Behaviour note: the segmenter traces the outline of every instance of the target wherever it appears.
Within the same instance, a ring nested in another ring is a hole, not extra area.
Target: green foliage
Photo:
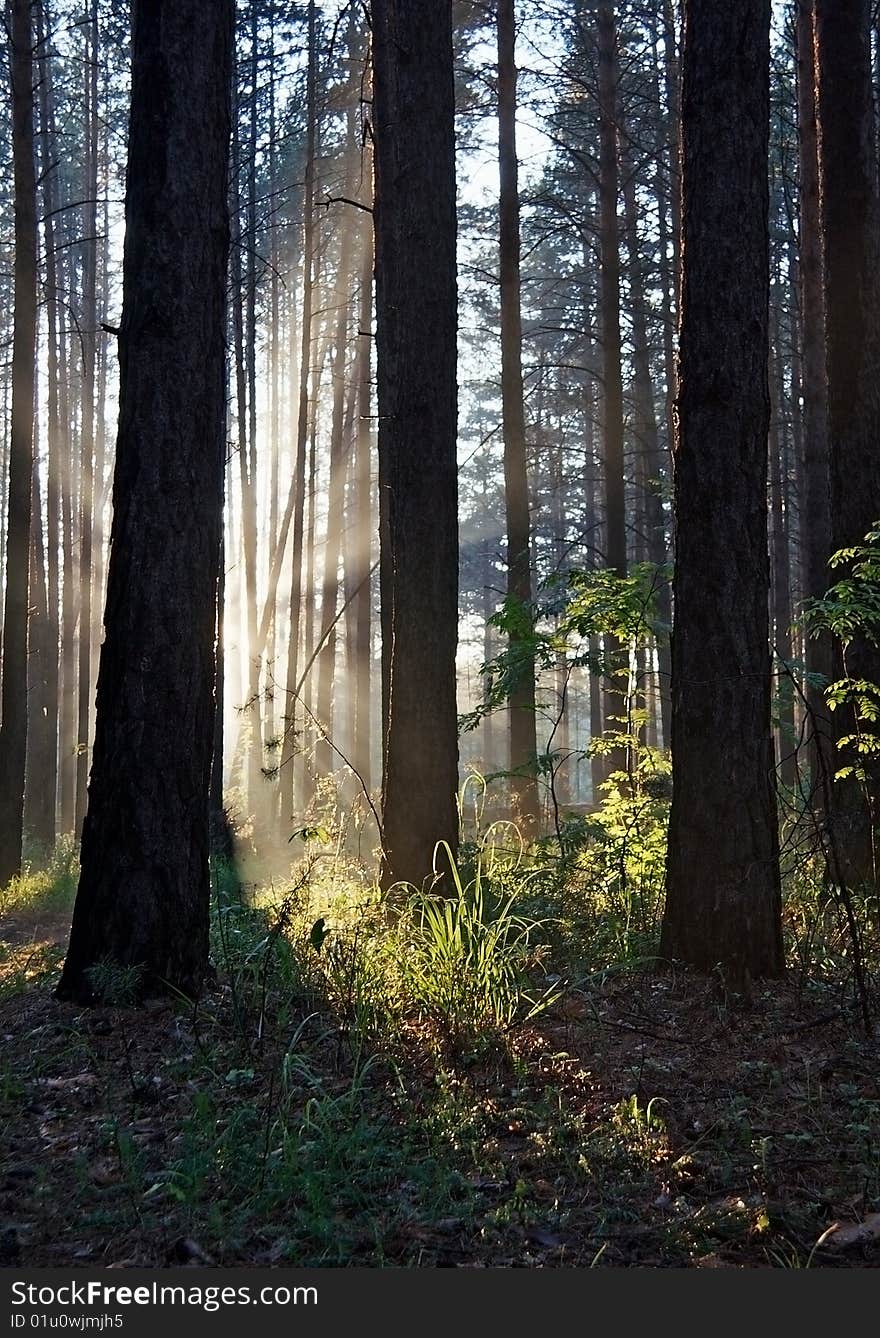
[[[461,716],[460,725],[464,732],[476,728],[485,716],[505,704],[528,672],[553,669],[562,654],[572,667],[586,666],[591,672],[605,675],[623,672],[589,646],[592,638],[614,638],[624,646],[650,635],[664,636],[669,630],[658,620],[656,595],[661,585],[669,579],[669,568],[644,563],[634,564],[624,578],[611,569],[572,569],[554,577],[543,586],[534,605],[525,605],[510,594],[489,621],[509,640],[504,650],[480,668],[485,687],[483,701],[472,711]]]
[[[812,636],[826,630],[840,640],[845,649],[857,635],[877,645],[880,637],[880,522],[867,534],[862,544],[844,548],[834,553],[829,562],[831,568],[849,567],[849,573],[833,585],[822,598],[811,601],[804,613],[805,622]]]
[[[536,896],[552,917],[555,951],[571,962],[597,966],[641,960],[655,954],[663,908],[667,833],[671,785],[671,763],[665,754],[640,744],[633,736],[626,736],[631,746],[630,770],[614,772],[601,787],[602,799],[596,811],[561,817],[556,833],[539,841],[536,849],[537,869],[528,903],[533,910]]]
[[[867,534],[862,544],[840,549],[829,559],[831,568],[848,568],[847,573],[828,590],[824,597],[808,603],[802,616],[809,635],[829,634],[841,643],[845,670],[848,649],[857,638],[876,646],[880,643],[880,525],[880,521]],[[828,684],[824,692],[831,712],[848,707],[854,728],[837,739],[838,750],[848,758],[836,773],[836,780],[851,777],[864,781],[867,777],[867,767],[880,761],[880,733],[876,730],[880,716],[880,685],[852,675],[847,671],[844,677]]]

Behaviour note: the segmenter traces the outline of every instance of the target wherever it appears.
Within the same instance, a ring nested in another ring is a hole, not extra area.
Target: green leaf
[[[332,839],[330,832],[324,826],[307,826],[293,832],[288,840],[288,844],[299,837],[305,842],[313,841],[317,841],[325,845],[330,844]]]

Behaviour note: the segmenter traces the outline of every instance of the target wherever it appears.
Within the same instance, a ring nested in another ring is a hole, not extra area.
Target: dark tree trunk
[[[315,548],[317,496],[317,453],[318,407],[321,401],[321,385],[325,363],[329,355],[331,328],[329,319],[325,319],[319,354],[313,374],[312,389],[308,415],[308,464],[306,490],[308,501],[308,519],[305,527],[304,548],[304,584],[305,600],[303,612],[302,647],[304,661],[311,667],[315,661]],[[307,809],[315,793],[315,759],[316,729],[314,711],[314,676],[310,671],[304,679],[302,700],[305,717],[300,755],[299,787],[297,803],[302,812]]]
[[[661,489],[666,481],[664,453],[661,448],[653,388],[647,320],[646,282],[639,244],[635,174],[629,169],[624,189],[625,225],[631,306],[635,412],[635,432],[641,467],[646,546],[649,560],[659,568],[664,566],[668,558]],[[669,737],[671,657],[668,636],[663,636],[658,644],[659,693],[664,741]],[[671,624],[671,592],[667,579],[657,584],[657,611],[660,621],[668,628]]]
[[[794,690],[791,675],[792,647],[791,630],[792,612],[789,552],[790,536],[785,481],[787,470],[786,428],[784,422],[784,388],[779,314],[777,309],[774,321],[775,348],[771,350],[770,365],[771,418],[769,437],[770,532],[772,630],[776,661],[774,665],[774,682],[778,723],[776,756],[779,779],[788,790],[795,790],[798,775],[794,715]]]
[[[332,372],[333,393],[327,506],[327,520],[322,583],[318,665],[317,718],[322,734],[316,747],[315,768],[318,777],[329,774],[334,768],[336,755],[332,745],[334,698],[333,687],[336,668],[336,638],[335,629],[339,596],[339,566],[342,544],[345,479],[345,448],[349,439],[345,431],[345,409],[351,251],[351,229],[344,225],[335,290],[336,318]],[[351,198],[353,185],[350,180],[345,193]],[[351,118],[350,135],[354,136],[354,126]]]
[[[373,240],[371,219],[364,228],[360,294],[357,366],[358,398],[354,499],[355,515],[353,527],[356,562],[354,577],[357,583],[353,608],[354,620],[354,762],[365,789],[369,792],[372,784],[371,674],[372,662],[372,632],[371,549],[373,502],[371,479],[372,436],[371,425],[372,390]]]
[[[621,359],[620,294],[620,260],[618,206],[619,181],[617,95],[618,73],[617,38],[613,5],[600,5],[597,12],[597,25],[600,132],[599,209],[601,268],[600,317],[601,326],[604,422],[605,544],[606,565],[621,576],[626,576],[627,564],[624,457],[623,397]],[[625,730],[626,690],[623,686],[627,651],[614,636],[605,636],[605,649],[608,674],[605,684],[603,710],[606,727],[617,733]],[[626,767],[626,749],[617,746],[602,758],[604,774],[621,771]]]
[[[539,820],[536,762],[535,666],[530,644],[532,586],[529,499],[522,365],[522,336],[520,282],[520,211],[516,138],[517,72],[515,62],[515,0],[497,0],[499,163],[501,374],[507,550],[507,593],[524,609],[523,631],[510,635],[510,653],[520,668],[509,702],[509,728],[512,813],[529,832]]]
[[[880,518],[880,333],[878,329],[878,224],[876,174],[873,156],[869,0],[816,0],[816,58],[821,222],[824,258],[832,552],[858,543]],[[874,879],[873,829],[880,814],[880,767],[876,758],[865,757],[866,784],[851,778],[835,783],[832,792],[835,833],[846,876],[853,880]],[[880,650],[859,635],[850,642],[845,663],[837,649],[832,674],[880,684]],[[832,715],[836,738],[856,732],[853,708],[842,704]],[[854,760],[849,753],[834,763]],[[876,732],[863,723],[861,731]]]
[[[827,564],[831,551],[830,524],[830,478],[829,474],[822,244],[819,197],[814,40],[814,0],[798,0],[797,29],[798,124],[799,146],[799,264],[801,312],[801,371],[803,410],[803,461],[804,495],[802,505],[802,567],[804,599],[822,597],[832,580]],[[827,788],[821,778],[833,775],[833,727],[822,687],[814,676],[830,681],[832,670],[831,646],[827,634],[806,639],[807,700],[810,710],[809,759],[813,806],[824,809]]]
[[[76,396],[71,374],[73,359],[69,346],[70,327],[64,301],[58,303],[58,400],[60,432],[60,474],[63,569],[61,634],[59,752],[59,823],[62,834],[73,834],[75,827],[77,757],[76,747],[78,702],[76,640],[77,601],[75,559],[78,539],[77,518],[77,481],[74,463],[76,438],[75,421]],[[72,288],[69,249],[58,250],[55,239],[64,237],[66,212],[44,218],[44,243],[47,255],[46,274],[54,275],[59,291]],[[53,98],[49,94],[46,103],[49,150],[53,162],[57,161],[59,139]],[[56,177],[53,173],[50,179],[57,191]]]
[[[59,995],[87,1000],[95,995],[91,968],[106,961],[142,969],[141,988],[198,995],[208,971],[209,799],[214,727],[216,599],[221,530],[225,441],[225,311],[228,228],[227,176],[234,5],[231,0],[140,0],[133,10],[131,110],[126,200],[123,312],[120,334],[120,410],[105,628],[98,684],[96,737],[71,938]]]
[[[435,843],[441,839],[457,850],[457,758],[456,676],[458,548],[456,430],[456,330],[457,318],[453,60],[450,0],[424,7],[373,0],[376,274],[384,749],[383,802],[383,876],[387,885],[401,879],[419,884],[432,872]]]
[[[676,559],[674,589],[672,712],[673,791],[661,955],[707,971],[719,966],[734,985],[783,972],[777,820],[772,778],[768,620],[769,567],[767,546],[768,326],[769,278],[768,229],[769,54],[770,0],[745,0],[737,6],[718,5],[717,0],[685,0],[682,85],[683,189],[683,268],[675,461]]]
[[[6,540],[6,578],[3,619],[2,695],[0,736],[0,888],[21,870],[27,729],[29,565],[32,487],[37,291],[37,237],[33,99],[33,42],[30,0],[11,0],[7,15],[9,33],[14,193],[14,240],[15,244],[11,422]]]
[[[293,517],[292,568],[289,604],[289,628],[284,723],[284,740],[281,756],[280,801],[282,826],[287,823],[294,810],[294,759],[297,753],[296,727],[297,707],[296,694],[302,597],[302,574],[306,457],[308,440],[309,384],[312,343],[312,315],[315,263],[314,175],[316,136],[316,82],[317,64],[314,0],[310,0],[308,15],[307,117],[303,210],[303,288],[297,422],[294,467],[295,504]]]
[[[239,191],[233,188],[232,312],[236,397],[237,441],[239,468],[242,542],[245,587],[247,663],[247,686],[238,744],[244,750],[248,805],[251,815],[257,811],[261,795],[262,719],[259,697],[261,655],[257,647],[257,525],[256,480],[252,466],[252,453],[249,447],[249,345],[246,346],[243,253],[250,245],[248,232],[242,232]],[[238,115],[237,109],[232,142],[234,187],[240,173],[240,158]],[[252,253],[248,254],[247,285],[249,289]]]
[[[86,150],[83,225],[83,286],[80,331],[82,354],[81,492],[80,505],[79,598],[78,687],[76,793],[75,830],[81,832],[86,809],[89,768],[93,679],[93,669],[91,656],[93,605],[92,597],[95,476],[95,387],[97,332],[97,182],[98,120],[97,98],[98,48],[97,0],[91,0],[85,38],[84,93],[86,128]]]
[[[268,796],[265,785],[263,735],[263,705],[261,693],[263,646],[258,646],[258,590],[257,586],[258,540],[257,382],[256,365],[257,317],[256,311],[257,273],[256,164],[258,147],[258,5],[251,6],[250,41],[250,89],[249,132],[247,150],[246,265],[245,359],[247,394],[247,424],[249,529],[252,548],[252,561],[248,589],[248,624],[250,676],[248,698],[251,727],[248,755],[249,799],[259,834],[264,831]]]
[[[45,6],[41,3],[37,9],[38,39],[41,44],[42,60],[40,84],[40,154],[45,249],[45,295],[47,318],[47,630],[48,656],[46,666],[47,731],[48,745],[46,784],[49,791],[52,819],[52,840],[54,844],[59,762],[59,641],[60,593],[59,542],[62,529],[61,453],[64,449],[59,402],[59,303],[54,221],[57,193],[56,169],[50,123],[53,88],[51,55],[44,44],[48,19]]]
[[[269,517],[269,552],[275,554],[279,533],[280,475],[280,431],[282,390],[281,377],[281,356],[282,336],[280,302],[278,225],[274,215],[270,222],[269,259],[270,304],[268,337],[269,345],[269,438],[270,460]],[[267,593],[268,615],[268,632],[266,644],[266,661],[269,679],[273,686],[267,697],[264,725],[266,744],[274,746],[276,738],[276,646],[277,582]],[[269,187],[274,206],[278,191],[276,109],[275,35],[276,10],[272,7],[269,16]]]
[[[52,630],[49,620],[41,487],[35,454],[32,485],[30,561],[30,597],[28,643],[27,733],[24,829],[32,847],[43,858],[50,853],[54,843],[54,794],[50,762],[52,733],[49,694],[49,664],[58,647],[52,644]]]

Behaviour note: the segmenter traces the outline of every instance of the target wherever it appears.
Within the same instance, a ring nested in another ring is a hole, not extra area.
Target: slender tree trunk
[[[76,442],[75,412],[76,396],[71,381],[72,357],[69,350],[69,329],[65,303],[57,303],[58,358],[57,370],[63,579],[62,584],[59,746],[59,821],[61,834],[71,834],[75,828],[76,778],[77,771],[76,730],[78,701],[76,639],[77,600],[74,558],[77,538],[77,491],[74,461]],[[63,214],[58,225],[53,211],[44,218],[44,239],[47,281],[56,285],[56,292],[64,289],[64,270],[59,268],[58,239],[64,236]],[[53,163],[59,158],[54,100],[48,86],[46,92],[46,116],[49,152]],[[56,174],[52,173],[47,182],[53,189],[53,210],[59,203]]]
[[[789,555],[789,531],[783,480],[783,455],[787,454],[785,446],[785,427],[783,423],[784,387],[782,376],[779,318],[778,310],[775,314],[775,347],[771,347],[770,366],[771,413],[769,443],[771,586],[773,637],[776,658],[774,678],[778,723],[776,756],[780,780],[787,789],[794,790],[797,784],[797,760],[794,727],[794,688],[790,677],[792,656],[791,630],[792,612]]]
[[[94,969],[108,962],[140,971],[138,987],[145,992],[173,990],[197,997],[208,970],[209,854],[209,794],[214,735],[216,605],[225,455],[225,313],[228,249],[227,179],[234,8],[232,0],[141,0],[133,12],[131,109],[126,200],[123,312],[120,333],[120,412],[104,642],[99,673],[96,739],[71,940],[59,989],[60,996],[88,1000],[101,990]]]
[[[357,377],[358,389],[358,411],[356,440],[354,545],[356,558],[355,576],[357,588],[354,604],[354,755],[355,765],[367,791],[371,791],[372,773],[371,687],[372,683],[372,593],[371,589],[373,489],[371,483],[372,467],[372,433],[371,428],[372,394],[371,368],[372,360],[373,252],[372,218],[368,218],[363,231],[363,259],[360,277]]]
[[[824,259],[830,475],[830,534],[832,551],[859,543],[880,517],[880,331],[878,317],[878,215],[876,178],[873,154],[868,0],[816,0],[816,53],[820,196]],[[851,881],[872,880],[876,876],[873,831],[880,814],[880,768],[877,757],[862,756],[867,777],[863,784],[853,777],[835,783],[832,794],[837,843]],[[863,636],[854,637],[844,659],[836,649],[833,676],[880,683],[880,650]],[[837,740],[856,731],[877,733],[870,725],[857,726],[851,706],[842,704],[832,715]],[[849,753],[834,764],[854,760]]]
[[[540,812],[536,775],[535,663],[531,649],[532,599],[531,548],[525,414],[523,393],[520,276],[520,214],[516,136],[517,72],[515,61],[515,0],[497,0],[499,172],[501,376],[507,552],[507,594],[522,610],[523,630],[511,633],[509,651],[517,667],[516,682],[509,699],[509,758],[513,814],[528,833],[538,824]]]
[[[247,419],[248,481],[247,497],[249,509],[247,532],[251,548],[251,562],[248,586],[248,629],[250,674],[248,697],[251,728],[248,771],[250,804],[261,831],[264,825],[267,796],[263,771],[263,706],[261,690],[264,648],[257,646],[259,609],[258,592],[259,537],[258,532],[257,383],[256,360],[257,322],[256,306],[257,286],[257,250],[256,165],[258,141],[258,7],[255,3],[251,8],[250,41],[250,98],[247,155],[247,181],[245,283],[246,293],[245,329],[245,360]]]
[[[315,768],[316,730],[314,716],[314,677],[311,671],[315,658],[315,561],[316,539],[318,406],[321,400],[321,386],[325,364],[329,354],[331,327],[329,320],[325,320],[318,358],[312,373],[312,389],[308,418],[308,472],[306,488],[308,511],[304,542],[305,580],[305,599],[302,630],[303,661],[311,667],[303,684],[302,695],[305,716],[302,745],[299,758],[299,785],[297,802],[301,812],[306,810],[314,795],[316,775]]]
[[[233,131],[233,182],[232,309],[236,396],[237,442],[239,466],[242,543],[244,570],[247,649],[247,685],[241,742],[246,760],[248,803],[251,814],[257,809],[261,795],[261,763],[262,759],[261,714],[259,694],[261,656],[257,646],[257,537],[256,484],[249,438],[249,355],[250,321],[246,332],[243,287],[250,284],[250,261],[245,272],[242,251],[249,243],[249,231],[242,231],[237,183],[241,168],[237,114]]]
[[[46,785],[50,794],[54,845],[59,779],[59,632],[60,598],[59,539],[62,533],[62,453],[66,450],[59,408],[59,309],[57,263],[55,248],[54,212],[57,202],[57,169],[50,126],[50,110],[53,97],[52,58],[45,42],[50,19],[45,3],[37,5],[38,40],[42,54],[40,93],[40,148],[45,264],[45,294],[47,322],[47,605],[49,653],[46,666],[46,682],[48,747]]]
[[[345,449],[349,439],[345,433],[347,350],[349,326],[349,287],[351,263],[351,229],[344,224],[335,289],[336,322],[332,368],[333,395],[327,504],[328,508],[321,597],[320,650],[318,662],[317,718],[325,736],[319,739],[316,751],[315,766],[318,777],[329,774],[335,767],[335,754],[330,742],[333,730],[333,687],[336,671],[336,617],[339,598],[339,566],[342,544],[345,485]],[[354,152],[354,122],[349,113],[349,154]],[[351,197],[353,185],[350,172],[345,194]]]
[[[48,664],[58,647],[52,645],[48,606],[41,486],[35,450],[32,484],[30,563],[30,592],[26,766],[24,828],[33,849],[45,858],[54,845],[54,790],[51,785],[50,768],[51,734],[48,693]],[[35,428],[35,441],[39,436]]]
[[[0,739],[0,888],[21,870],[27,731],[29,563],[34,442],[33,437],[37,308],[37,234],[35,165],[34,161],[33,40],[30,0],[10,0],[7,13],[10,63],[15,241],[11,420],[3,630],[2,685]]]
[[[297,752],[295,691],[298,678],[298,661],[301,614],[305,484],[309,413],[309,381],[312,341],[312,315],[315,256],[314,180],[316,137],[316,85],[317,63],[314,0],[310,0],[308,11],[308,49],[306,135],[303,212],[303,283],[297,425],[294,470],[296,497],[293,520],[292,567],[290,594],[284,742],[282,750],[280,795],[282,825],[286,823],[294,810],[294,758]]]
[[[647,321],[646,284],[638,236],[635,174],[629,169],[624,189],[625,227],[631,306],[636,434],[642,468],[644,515],[648,558],[659,569],[668,561],[662,494],[666,479],[654,398]],[[671,672],[671,655],[668,635],[658,639],[659,693],[664,740],[669,738],[671,701],[669,691]],[[671,590],[667,579],[657,583],[656,599],[658,619],[667,627],[672,626]]]
[[[456,423],[456,325],[457,321],[453,55],[450,0],[426,7],[402,6],[391,0],[373,0],[376,270],[384,752],[383,797],[383,878],[386,885],[402,879],[419,885],[433,872],[435,843],[443,839],[456,852],[458,763],[456,700],[457,589],[458,563]]]
[[[106,414],[108,346],[106,335],[102,328],[109,300],[110,265],[109,172],[107,140],[108,125],[103,121],[103,189],[102,226],[100,241],[100,293],[96,310],[96,409],[95,432],[95,500],[93,522],[93,553],[92,606],[90,664],[96,667],[99,661],[102,626],[101,618],[105,599],[105,543],[104,516],[109,500],[110,479],[107,468],[107,447]],[[90,738],[94,733],[94,704],[90,702]]]
[[[819,195],[813,0],[798,0],[797,41],[799,167],[799,263],[801,310],[804,499],[803,504],[803,598],[820,599],[832,581],[827,564],[831,551],[830,524],[830,485],[828,445],[822,241]],[[807,697],[812,723],[809,752],[813,808],[824,808],[825,790],[820,777],[833,775],[833,727],[820,680],[830,681],[832,672],[831,646],[827,635],[806,638]]]
[[[601,275],[601,322],[604,418],[605,553],[607,565],[620,576],[626,576],[627,562],[623,406],[621,359],[619,226],[618,221],[618,116],[617,101],[618,61],[614,6],[602,4],[597,10],[600,134],[599,188]],[[608,673],[604,694],[604,713],[606,725],[619,732],[625,729],[626,704],[624,682],[628,650],[613,636],[604,637]],[[616,746],[603,759],[604,775],[626,768],[626,749]]]
[[[98,33],[97,0],[91,0],[86,31],[84,89],[86,130],[85,193],[83,216],[83,279],[81,328],[82,354],[81,494],[80,505],[78,688],[77,732],[78,736],[75,826],[81,832],[87,804],[90,752],[90,733],[93,683],[91,654],[93,607],[92,603],[95,454],[95,387],[97,332],[97,238],[98,118],[97,98],[98,78]]]
[[[225,657],[224,634],[226,575],[225,536],[225,525],[221,524],[215,614],[214,728],[209,791],[209,806],[212,842],[212,847],[222,853],[233,853],[224,849],[231,834],[225,811],[224,800],[224,749],[225,731],[224,710],[225,688]]]
[[[281,398],[281,355],[282,338],[280,302],[278,226],[275,217],[278,190],[276,106],[275,39],[275,7],[270,10],[269,91],[269,184],[271,196],[271,212],[269,226],[269,261],[270,307],[268,376],[269,386],[269,435],[270,465],[269,492],[269,552],[274,555],[279,535]],[[269,629],[266,646],[266,662],[271,684],[266,704],[265,721],[266,741],[274,746],[277,732],[275,693],[277,682],[276,647],[277,584],[267,592]]]
[[[736,989],[752,978],[780,975],[784,968],[776,806],[772,783],[766,482],[769,397],[767,373],[769,280],[768,223],[769,66],[770,0],[747,0],[730,8],[709,0],[685,0],[682,101],[683,169],[683,270],[675,458],[676,558],[674,594],[672,713],[673,792],[667,868],[667,895],[660,954],[709,972],[718,965]]]
[[[671,133],[669,137],[670,189],[673,252],[674,306],[676,313],[680,312],[682,273],[682,181],[681,158],[682,153],[681,84],[680,55],[676,39],[676,27],[675,0],[663,0],[664,77],[666,102]]]

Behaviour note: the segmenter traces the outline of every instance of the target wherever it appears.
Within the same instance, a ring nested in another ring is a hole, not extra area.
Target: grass
[[[50,859],[44,863],[26,863],[22,874],[0,889],[0,925],[13,917],[38,915],[48,918],[72,910],[78,876],[78,852],[72,837],[65,837],[59,841]]]

